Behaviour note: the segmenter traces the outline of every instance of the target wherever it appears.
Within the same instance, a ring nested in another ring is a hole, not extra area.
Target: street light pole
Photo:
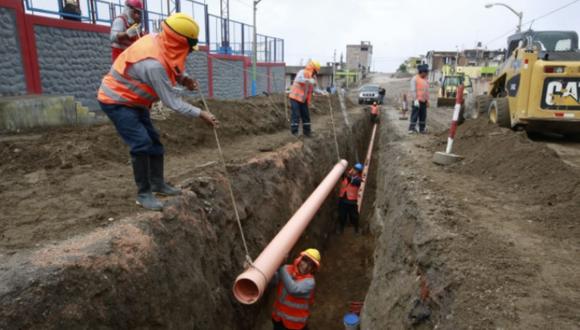
[[[489,3],[485,5],[485,8],[489,8],[488,9],[494,6],[502,6],[508,9],[515,14],[518,18],[517,32],[521,32],[522,21],[523,17],[523,10],[522,12],[518,12],[508,5],[503,3]]]
[[[253,40],[252,63],[252,88],[251,92],[252,96],[257,96],[257,83],[256,79],[257,73],[257,33],[256,20],[257,6],[262,0],[254,0],[253,3]]]

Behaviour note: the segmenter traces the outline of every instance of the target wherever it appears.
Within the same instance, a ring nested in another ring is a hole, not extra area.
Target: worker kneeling
[[[199,28],[197,24],[190,16],[178,12],[168,17],[162,24],[162,30],[160,34],[144,36],[129,47],[116,59],[110,71],[103,79],[97,97],[102,110],[114,124],[119,134],[130,149],[135,182],[138,188],[137,203],[148,209],[161,210],[164,205],[151,194],[154,192],[166,195],[177,195],[181,191],[166,184],[164,180],[164,148],[150,118],[150,106],[160,98],[166,106],[187,116],[200,117],[211,126],[217,126],[218,122],[214,116],[208,112],[204,112],[182,100],[173,89],[177,82],[191,90],[197,89],[197,82],[185,75],[185,65],[187,57],[196,47]]]
[[[317,249],[310,248],[304,251],[294,260],[293,264],[282,266],[278,271],[275,278],[278,282],[276,292],[276,298],[272,314],[273,330],[296,329],[307,329],[307,323],[310,312],[310,308],[314,301],[315,280],[314,274],[320,267],[321,258],[320,253]]]
[[[357,200],[358,202],[358,194],[362,181],[363,164],[357,162],[354,167],[347,171],[343,177],[340,184],[338,197],[339,199],[339,208],[338,206],[339,216],[338,220],[339,227],[339,231],[342,235],[348,217],[350,223],[354,226],[355,233],[359,233],[359,217]]]

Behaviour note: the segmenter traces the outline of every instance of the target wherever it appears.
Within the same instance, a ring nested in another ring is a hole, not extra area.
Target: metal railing
[[[198,22],[200,28],[199,45],[208,46],[210,53],[215,53],[248,56],[252,57],[253,26],[235,20],[229,19],[227,23],[229,30],[229,40],[225,43],[222,36],[222,26],[226,20],[208,12],[208,5],[194,0],[144,0],[145,9],[143,13],[144,29],[148,32],[154,32],[159,30],[162,20],[170,14],[177,11],[189,14]],[[80,10],[80,15],[63,12],[65,0],[23,0],[27,13],[43,15],[48,17],[70,19],[95,24],[110,25],[113,19],[122,13],[125,0],[76,0]],[[284,39],[258,34],[257,39],[257,57],[259,62],[284,62]]]

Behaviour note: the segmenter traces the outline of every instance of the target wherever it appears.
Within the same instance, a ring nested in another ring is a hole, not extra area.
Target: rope
[[[334,139],[337,157],[337,160],[340,161],[340,154],[338,141],[336,132],[336,128],[334,120],[332,103],[330,94],[327,95],[328,99],[329,106],[330,112],[331,122],[333,130]]]
[[[253,265],[253,262],[250,256],[244,233],[239,214],[232,186],[229,177],[224,155],[219,138],[219,136],[216,128],[213,127],[214,136],[216,141],[220,158],[221,163],[223,167],[225,173],[225,177],[236,218],[242,240],[245,252],[245,260],[249,265]],[[210,112],[203,93],[199,89],[199,93],[203,104],[206,111]]]

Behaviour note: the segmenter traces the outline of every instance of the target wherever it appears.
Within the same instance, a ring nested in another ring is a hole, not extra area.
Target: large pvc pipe
[[[359,189],[357,201],[359,214],[360,213],[362,205],[367,178],[370,165],[371,161],[374,144],[375,137],[378,125],[375,123],[372,130],[371,139],[368,148],[363,170],[362,177],[362,181],[361,185]]]
[[[325,178],[296,212],[258,257],[251,266],[238,276],[234,283],[233,290],[234,295],[239,302],[245,304],[253,304],[261,297],[272,277],[287,256],[327,197],[333,190],[341,176],[346,170],[348,163],[346,160],[340,160]]]

